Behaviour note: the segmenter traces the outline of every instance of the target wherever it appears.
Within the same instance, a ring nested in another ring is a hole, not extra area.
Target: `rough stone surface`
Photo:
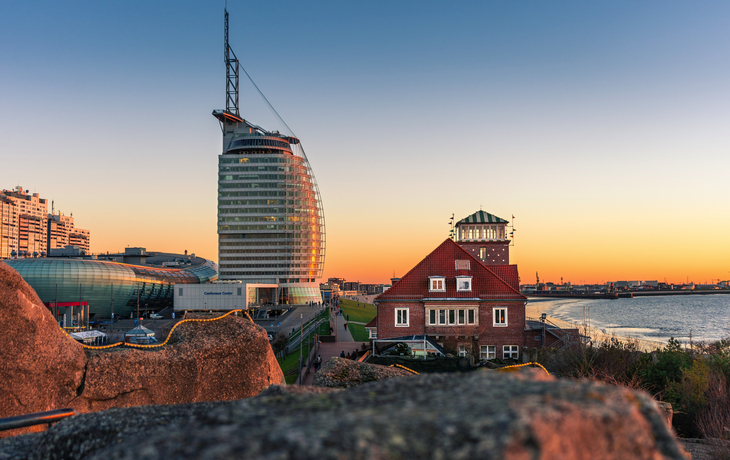
[[[91,413],[64,420],[44,433],[32,434],[34,442],[15,438],[0,444],[10,458],[51,459],[157,459],[178,458],[213,459],[253,458],[272,459],[476,459],[640,459],[687,459],[666,424],[655,402],[647,394],[587,381],[556,380],[534,375],[534,371],[523,369],[513,373],[484,370],[461,374],[434,374],[382,380],[343,390],[319,389],[320,393],[294,394],[288,387],[272,388],[253,398],[238,401],[170,406],[146,406]]]
[[[87,359],[82,346],[62,332],[35,292],[16,271],[0,261],[0,418],[60,408],[77,396],[77,391],[82,383]],[[0,437],[14,435],[22,432],[39,431],[45,427],[33,427],[23,429],[0,432]]]
[[[178,404],[192,402],[231,400],[252,397],[271,384],[280,384],[284,382],[284,376],[269,344],[266,331],[252,323],[247,318],[230,315],[222,320],[206,322],[185,323],[175,329],[169,343],[165,347],[146,350],[142,349],[118,348],[99,351],[88,350],[89,358],[83,390],[79,397],[70,402],[70,406],[82,412],[87,412],[119,407],[153,404]]]
[[[396,377],[413,376],[414,374],[402,368],[357,362],[352,360],[334,357],[324,363],[319,371],[314,374],[313,385],[316,387],[322,387],[345,388],[351,387],[374,381]]]
[[[232,400],[254,396],[271,384],[283,384],[284,377],[269,343],[266,331],[246,318],[231,315],[219,321],[186,323],[177,327],[166,347],[150,349],[115,348],[99,351],[86,349],[61,331],[35,292],[12,268],[0,262],[0,405],[0,418],[68,407],[84,412],[148,404],[175,404],[206,401]],[[0,437],[45,429],[44,425],[31,428],[0,433]]]

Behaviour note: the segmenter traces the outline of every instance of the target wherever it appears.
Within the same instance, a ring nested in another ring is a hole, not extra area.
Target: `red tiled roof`
[[[446,240],[428,255],[389,289],[377,297],[374,301],[434,298],[471,298],[492,299],[527,299],[519,291],[517,268],[515,265],[501,265],[487,266],[450,239]],[[428,276],[444,276],[446,283],[446,292],[429,292]],[[456,275],[472,275],[472,292],[456,291]],[[455,260],[470,260],[470,270],[456,270]]]
[[[366,329],[368,327],[376,327],[377,325],[377,316],[376,316],[369,322],[365,325]]]

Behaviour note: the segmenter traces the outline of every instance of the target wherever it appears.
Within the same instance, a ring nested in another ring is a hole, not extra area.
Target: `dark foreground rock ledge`
[[[45,432],[0,441],[0,450],[8,458],[53,459],[166,459],[170,458],[221,459],[246,458],[281,459],[526,459],[686,459],[653,400],[646,394],[597,383],[547,379],[527,370],[511,374],[485,370],[464,374],[435,374],[383,380],[348,389],[271,387],[255,397],[239,401],[115,409],[78,416],[63,421]]]

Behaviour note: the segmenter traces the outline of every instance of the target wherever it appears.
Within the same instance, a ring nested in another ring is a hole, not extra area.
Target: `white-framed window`
[[[472,289],[472,276],[457,276],[456,279],[457,291],[462,292],[470,292]]]
[[[445,278],[438,276],[430,276],[429,279],[429,292],[446,292]]]
[[[452,326],[473,325],[477,324],[477,308],[428,308],[426,316],[426,324],[434,326],[437,325],[448,325]]]
[[[480,348],[480,359],[484,360],[487,359],[495,359],[496,357],[496,346],[492,345],[482,345]]]
[[[464,357],[467,355],[468,351],[467,346],[465,345],[459,345],[459,355],[460,357]]]
[[[515,360],[519,359],[519,349],[517,345],[507,345],[503,346],[503,359],[515,359]]]
[[[405,327],[409,326],[409,317],[408,308],[395,308],[395,327]]]
[[[507,312],[507,308],[501,308],[493,307],[493,326],[498,327],[507,327],[508,323]]]

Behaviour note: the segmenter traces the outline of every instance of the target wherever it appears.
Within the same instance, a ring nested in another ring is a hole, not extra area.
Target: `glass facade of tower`
[[[272,299],[272,303],[287,304],[304,304],[310,302],[322,302],[317,279],[322,277],[325,253],[325,233],[323,212],[316,182],[305,155],[297,149],[297,139],[263,131],[244,129],[224,138],[224,144],[229,143],[219,158],[218,221],[220,279],[258,283],[279,284],[277,299]]]

